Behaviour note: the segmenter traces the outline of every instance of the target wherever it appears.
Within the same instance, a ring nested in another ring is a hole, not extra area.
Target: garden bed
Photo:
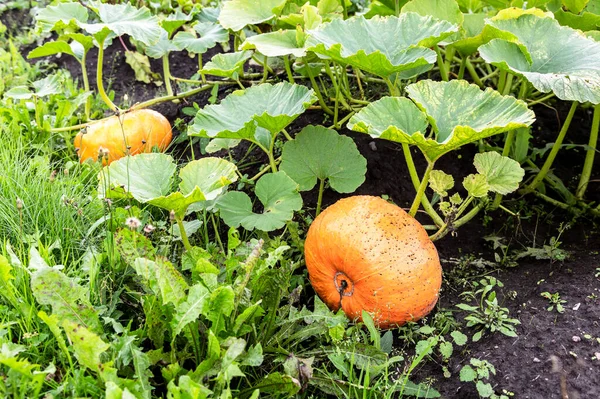
[[[497,371],[480,381],[491,384],[497,398],[600,398],[600,276],[600,235],[597,220],[580,202],[569,209],[544,201],[542,196],[515,192],[504,197],[504,209],[486,210],[456,231],[450,226],[449,233],[435,243],[442,264],[444,281],[436,308],[424,321],[393,330],[393,354],[401,354],[406,359],[393,365],[390,375],[410,375],[410,380],[435,389],[445,398],[473,398],[482,393],[472,381],[462,381],[464,367],[473,359],[489,362]],[[338,193],[331,188],[319,193],[318,185],[301,193],[303,207],[293,219],[302,241],[318,207],[325,209],[340,199],[353,195],[381,196],[409,211],[417,192],[400,143],[378,139],[351,130],[345,125],[335,130],[353,141],[366,163],[365,180],[351,193]],[[470,312],[455,305],[470,303],[466,292],[474,291],[483,277],[493,282],[499,306],[521,323],[515,326],[516,337],[485,331],[480,339],[473,342],[474,329],[464,326],[459,329],[469,338],[466,344],[455,343],[451,357],[443,355],[436,349],[412,370],[410,363],[417,341],[434,337],[421,329],[442,320],[465,325]],[[239,87],[223,84],[216,93],[207,90],[176,102],[166,101],[151,107],[166,117],[173,126],[174,144],[167,151],[181,167],[194,160],[216,156],[249,165],[239,171],[246,179],[263,172],[271,157],[244,142],[235,148],[203,155],[205,142],[187,135],[187,128],[194,123],[194,110],[217,104]],[[120,269],[113,270],[134,281],[131,291],[122,294],[120,303],[102,300],[114,313],[104,322],[118,324],[113,318],[138,312],[142,343],[136,350],[151,353],[152,367],[146,368],[146,380],[154,384],[153,395],[166,395],[168,384],[197,366],[198,352],[176,361],[163,354],[146,323],[143,281]],[[164,85],[136,82],[134,70],[125,61],[125,46],[135,48],[124,34],[123,41],[115,40],[104,52],[104,80],[108,91],[114,91],[113,101],[124,108],[165,95]],[[577,108],[564,144],[553,165],[552,173],[572,192],[576,191],[585,158],[594,110],[588,105]],[[471,194],[458,182],[479,171],[473,164],[474,157],[481,152],[502,150],[504,135],[484,138],[450,151],[438,160],[434,168],[452,176],[457,183],[456,192],[466,198]],[[531,128],[531,149],[546,149],[542,156],[532,157],[535,164],[541,164],[569,113],[570,103],[551,99],[532,106],[536,119]],[[303,289],[290,292],[290,299],[279,298],[285,306],[305,307],[317,314],[316,296],[301,266],[287,277]],[[228,225],[213,220],[211,230],[205,232],[206,248],[224,268],[232,253],[221,244],[221,255],[227,254],[227,261],[213,254],[218,251],[217,241],[232,239]],[[308,125],[334,125],[331,117],[313,105],[284,129],[293,138]],[[272,375],[277,370],[279,391],[267,391],[275,397],[284,397],[291,384],[279,366],[296,356],[280,346],[267,363]],[[198,61],[181,50],[169,56],[170,72],[174,77],[188,78],[198,71]],[[65,68],[77,82],[83,80],[80,65],[73,57],[63,54],[43,61],[45,74]],[[600,201],[600,159],[598,155],[594,161],[585,200],[593,207]],[[271,233],[241,234],[245,240],[274,238],[272,251],[294,225],[287,225],[270,229]],[[388,95],[388,86],[380,81],[368,83],[362,82],[368,104]],[[115,359],[126,372],[120,378],[138,381],[137,369],[119,354]],[[414,145],[411,149],[417,171],[425,170],[429,162]],[[303,265],[301,245],[294,242],[289,265]],[[337,373],[315,375],[315,380],[330,378],[340,390],[346,384]],[[17,36],[12,19],[20,17],[17,11],[2,14],[2,22]],[[243,265],[261,245],[254,240],[240,257],[239,264]],[[312,366],[299,357],[298,367],[331,368],[326,358],[319,358]],[[293,381],[305,390],[313,374],[296,374]],[[97,62],[97,47],[87,53],[87,70],[94,70]],[[46,374],[53,390],[62,383],[61,371]],[[223,50],[218,45],[202,54],[204,65]],[[281,68],[269,76],[273,83],[288,80],[285,71]],[[420,209],[415,218],[425,225],[432,224],[427,212]],[[335,389],[315,382],[323,390],[316,394],[336,397]],[[240,397],[250,397],[249,387],[236,380]],[[177,265],[180,258],[174,246],[165,258]],[[71,388],[71,392],[87,392],[91,397],[104,388],[87,389]],[[263,74],[262,66],[245,66],[245,73]],[[159,58],[150,63],[153,72],[163,72]],[[158,212],[136,213],[158,221]],[[118,248],[125,262],[130,262],[128,249]],[[258,85],[258,80],[240,82],[245,88]],[[175,337],[165,348],[177,353]],[[311,86],[308,78],[295,80],[297,84]],[[297,346],[299,352],[318,353],[317,349],[308,349]],[[276,146],[271,155],[279,158],[282,148]],[[243,192],[252,193],[253,185],[246,182]],[[436,195],[429,186],[425,194],[429,199]],[[440,72],[431,72],[429,78],[440,80]],[[56,248],[42,254],[47,262]],[[200,324],[198,332],[207,333],[207,324]],[[173,240],[164,224],[161,233]],[[96,86],[95,77],[90,74],[89,86]],[[23,57],[31,49],[31,45],[22,47]],[[115,232],[116,240],[126,240],[121,233]],[[157,245],[173,245],[162,238]],[[182,217],[180,221],[192,222],[194,217]],[[344,119],[348,111],[340,111],[339,120]],[[107,252],[103,261],[110,263],[111,255]],[[151,251],[146,247],[135,247],[136,251]],[[192,330],[185,339],[196,339]],[[102,370],[96,370],[89,375],[100,376]],[[528,174],[536,171],[523,164]],[[372,389],[373,397],[383,393]],[[326,86],[334,83],[325,76]],[[103,116],[98,107],[96,120]],[[62,168],[63,160],[53,159]],[[209,223],[205,212],[203,226]],[[102,377],[107,390],[109,380]],[[418,396],[423,392],[404,392]],[[87,183],[92,173],[84,174]],[[245,284],[260,284],[246,279]],[[351,91],[359,88],[352,82]]]

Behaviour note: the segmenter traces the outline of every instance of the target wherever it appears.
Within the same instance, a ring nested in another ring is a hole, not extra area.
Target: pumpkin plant
[[[188,251],[191,247],[184,225],[183,220],[191,206],[197,203],[216,200],[224,193],[227,187],[238,179],[235,165],[223,159],[209,157],[192,161],[180,168],[178,190],[174,191],[176,165],[171,156],[159,153],[153,153],[124,157],[114,162],[98,174],[99,182],[98,192],[100,198],[121,199],[134,199],[141,203],[148,204],[173,212],[173,216],[178,226],[184,246]]]
[[[442,271],[436,249],[423,227],[402,209],[378,197],[366,196],[354,196],[339,201],[322,212],[310,226],[305,243],[305,257],[311,283],[318,295],[333,310],[342,309],[350,319],[362,319],[362,310],[370,313],[376,325],[382,328],[389,328],[420,319],[429,313],[437,302],[442,278]]]
[[[267,154],[272,171],[277,173],[277,166],[273,152],[276,136],[283,131],[286,135],[285,128],[316,101],[314,92],[306,87],[285,82],[274,85],[264,84],[233,92],[218,105],[209,105],[197,112],[193,124],[189,128],[188,135],[212,138],[241,139],[249,141],[257,146]]]
[[[155,148],[162,152],[168,147],[172,138],[172,129],[168,120],[158,112],[148,109],[142,109],[115,116],[96,122],[81,130],[75,138],[74,145],[81,163],[89,159],[100,160],[106,165],[126,155],[133,155],[150,152]]]
[[[446,224],[433,208],[425,193],[435,163],[441,156],[466,144],[500,133],[531,125],[534,120],[534,113],[527,108],[525,103],[510,96],[503,96],[491,89],[483,91],[476,86],[463,81],[435,82],[428,79],[408,86],[406,90],[410,98],[385,97],[365,107],[351,118],[348,124],[349,128],[376,137],[402,143],[403,151],[414,187],[417,193],[410,209],[409,215],[415,216],[421,204],[439,228]],[[427,162],[427,167],[422,177],[418,176],[409,146],[414,144],[423,154]],[[429,125],[432,131],[427,132]]]
[[[514,18],[491,19],[487,22],[488,32],[485,38],[487,42],[478,48],[483,60],[497,67],[504,73],[513,74],[528,82],[541,93],[551,93],[562,100],[571,102],[571,107],[548,156],[536,175],[523,190],[525,193],[533,192],[542,184],[549,172],[568,130],[578,105],[588,102],[594,105],[594,117],[595,121],[592,125],[585,162],[575,196],[562,190],[566,195],[567,204],[562,204],[563,208],[570,206],[584,197],[590,177],[597,144],[598,128],[600,117],[600,43],[571,28],[559,25],[557,21],[545,15],[524,14]],[[515,137],[514,132],[507,136],[504,155],[508,155]],[[552,187],[551,179],[546,179]]]

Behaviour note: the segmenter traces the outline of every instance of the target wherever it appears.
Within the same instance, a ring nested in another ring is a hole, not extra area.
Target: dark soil
[[[436,243],[447,277],[456,267],[452,260],[469,256],[494,260],[494,250],[485,236],[496,235],[503,236],[511,251],[547,244],[552,236],[557,236],[560,223],[572,223],[571,228],[562,234],[560,248],[571,251],[572,257],[564,262],[541,261],[530,258],[519,259],[517,266],[493,272],[505,285],[502,293],[517,292],[516,299],[503,298],[503,306],[510,309],[511,317],[519,317],[518,338],[508,338],[498,333],[484,337],[480,342],[468,344],[460,354],[453,356],[448,366],[453,376],[445,380],[440,364],[429,362],[417,372],[417,380],[433,376],[435,380],[434,386],[447,398],[477,398],[474,384],[459,383],[458,370],[472,358],[487,359],[497,368],[497,375],[491,379],[498,394],[503,389],[513,392],[517,398],[600,399],[600,360],[592,358],[600,350],[600,299],[600,280],[594,276],[600,264],[600,236],[594,221],[582,216],[576,218],[530,196],[523,198],[513,196],[505,203],[508,208],[520,213],[519,218],[497,211],[475,220]],[[368,163],[366,181],[354,194],[385,195],[404,208],[410,207],[414,192],[399,145],[342,129],[341,133],[352,137]],[[118,105],[126,93],[131,104],[164,94],[164,89],[135,81],[132,69],[125,62],[123,46],[116,40],[107,50],[104,64],[106,81],[115,92]],[[535,146],[540,147],[553,141],[568,110],[568,104],[556,104],[556,110],[537,105],[534,109],[538,119],[533,128]],[[475,172],[472,161],[479,148],[469,145],[456,152],[444,156],[436,167],[452,175],[458,184],[464,176]],[[571,188],[576,185],[583,160],[582,146],[562,150],[555,164],[555,173]],[[592,117],[589,110],[579,108],[565,143],[586,144]],[[205,107],[210,93],[204,92],[179,104],[165,103],[154,107],[173,121],[178,118],[191,120],[180,111],[193,102]],[[188,78],[196,72],[197,62],[182,52],[171,56],[172,75]],[[293,134],[308,124],[332,124],[331,120],[324,122],[322,112],[308,111],[297,120],[289,130]],[[548,301],[540,296],[543,291],[559,292],[562,299],[567,301],[564,314],[547,311]],[[463,288],[446,284],[440,300],[440,307],[452,308],[461,300],[457,297]],[[588,190],[588,199],[600,202],[600,155],[596,160],[595,171]],[[67,56],[50,60],[70,70],[74,77],[81,78],[79,65]],[[306,207],[311,210],[315,208],[317,194],[315,190],[303,194]],[[323,200],[325,208],[343,196],[327,189]],[[96,53],[94,49],[89,55],[87,63],[89,71],[95,71]],[[418,170],[424,171],[424,163],[420,154],[413,150]],[[162,72],[160,61],[152,61],[153,72]],[[241,146],[232,153],[239,158],[248,147]],[[173,150],[189,157],[191,153],[184,147]],[[215,48],[204,55],[205,63],[219,48]],[[256,160],[263,160],[263,155],[258,150],[254,154]],[[229,90],[222,90],[219,97],[223,98]],[[90,72],[91,85],[96,84]],[[584,338],[588,333],[593,339]]]

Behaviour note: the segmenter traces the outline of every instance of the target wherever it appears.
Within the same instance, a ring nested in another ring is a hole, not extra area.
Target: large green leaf
[[[220,210],[220,215],[228,226],[234,227],[241,226],[248,230],[258,229],[264,231],[272,231],[283,227],[287,221],[291,220],[295,211],[299,211],[302,206],[302,199],[298,191],[298,185],[282,171],[265,175],[256,183],[255,193],[263,206],[263,214],[254,213],[252,209],[252,201],[247,194],[240,192],[228,192],[217,201],[217,205]]]
[[[73,49],[69,43],[62,41],[51,41],[43,44],[42,46],[38,47],[30,52],[27,57],[29,59],[44,57],[61,53],[69,54],[75,57],[80,61],[80,57],[78,57]]]
[[[437,82],[426,80],[408,86],[406,90],[414,103],[405,98],[387,97],[370,104],[351,118],[348,127],[357,131],[367,133],[372,136],[417,146],[431,162],[444,154],[461,146],[489,136],[532,124],[534,120],[534,113],[527,108],[525,103],[510,96],[503,96],[491,89],[483,91],[476,86],[463,81]],[[427,135],[427,120],[431,124],[432,138]]]
[[[311,190],[317,184],[317,179],[322,180],[327,179],[334,190],[343,193],[350,193],[356,190],[365,180],[366,168],[366,160],[359,152],[353,140],[349,137],[340,135],[333,130],[320,126],[312,126],[308,125],[295,138],[284,145],[282,157],[281,170],[298,183],[301,191]]]
[[[172,158],[168,155],[160,153],[151,153],[124,157],[112,163],[101,171],[99,175],[100,182],[98,191],[101,198],[133,198],[139,202],[146,203],[168,210],[173,210],[179,218],[184,216],[189,206],[197,202],[206,200],[204,194],[200,188],[196,187],[185,193],[172,191],[176,166]]]
[[[150,153],[124,157],[112,163],[101,171],[99,175],[100,182],[98,191],[101,198],[119,198],[130,197],[144,203],[156,198],[167,195],[171,192],[176,165],[171,156],[159,153]]]
[[[207,22],[200,22],[193,26],[198,35],[197,37],[194,33],[182,31],[177,33],[173,39],[173,43],[180,49],[184,49],[191,53],[198,54],[203,54],[209,49],[213,47],[218,43],[227,42],[229,38],[229,33],[219,24]]]
[[[171,52],[179,50],[179,47],[171,40],[170,40],[166,31],[163,29],[159,38],[156,42],[151,45],[145,47],[144,51],[146,55],[152,58],[161,58]]]
[[[79,24],[82,28],[92,35],[102,34],[103,31],[109,30],[119,36],[126,34],[148,46],[153,44],[158,41],[163,30],[159,23],[158,18],[152,15],[150,11],[145,7],[137,8],[128,4],[104,4],[98,4],[98,13],[101,22],[92,24]]]
[[[71,2],[67,3],[59,3],[56,5],[50,5],[39,9],[35,17],[43,32],[47,32],[54,30],[62,30],[68,27],[75,28],[78,23],[86,23],[88,20],[88,11],[84,6],[77,2]]]
[[[297,57],[302,57],[306,54],[306,50],[303,45],[298,42],[298,37],[299,33],[295,30],[281,30],[279,31],[266,33],[249,37],[241,46],[242,49],[255,49],[265,56],[274,57],[289,55],[293,55]]]
[[[463,24],[465,38],[452,43],[451,46],[456,48],[459,52],[465,56],[474,54],[480,46],[496,38],[501,38],[509,41],[518,42],[518,38],[510,32],[501,30],[496,27],[494,22],[499,20],[514,19],[524,15],[535,15],[542,18],[549,16],[541,10],[536,8],[525,9],[511,8],[507,8],[499,11],[493,18],[487,19],[483,18],[484,23],[482,23],[482,14],[469,14],[464,16],[465,20]]]
[[[247,25],[265,22],[280,14],[287,0],[232,0],[223,3],[223,7],[219,17],[219,22],[224,28],[238,31],[242,29]]]
[[[211,206],[214,200],[218,198],[226,189],[230,184],[238,180],[237,169],[233,163],[220,158],[211,157],[207,157],[199,160],[191,161],[184,167],[180,171],[179,175],[181,179],[180,188],[181,193],[187,195],[199,188],[203,193],[206,200],[193,204],[188,208],[188,212],[195,211],[199,211]]]
[[[460,26],[463,22],[464,17],[456,0],[410,0],[402,8],[401,13],[414,12],[423,16],[431,16],[439,20],[444,20]]]
[[[501,39],[495,39],[479,48],[482,58],[502,69],[510,71],[529,80],[536,89],[542,92],[553,92],[558,98],[569,101],[600,103],[600,43],[595,41],[568,27],[560,26],[558,22],[550,18],[542,18],[532,15],[523,15],[517,18],[498,20],[491,22],[498,30],[509,32],[518,38],[518,43]]]
[[[309,36],[306,42],[306,48],[323,58],[330,58],[342,64],[348,64],[379,76],[386,77],[394,73],[430,64],[436,60],[436,53],[428,47],[433,46],[445,38],[458,31],[458,26],[446,21],[437,20],[429,16],[424,17],[415,13],[409,12],[396,17],[375,18],[368,20],[363,17],[358,17],[346,20],[337,19],[308,32]]]
[[[489,186],[489,190],[500,194],[505,195],[517,190],[524,175],[524,171],[521,167],[518,162],[508,157],[503,156],[495,152],[488,152],[475,155],[474,164],[479,174],[484,176]]]
[[[181,179],[180,190],[184,194],[190,194],[197,186],[201,189],[205,196],[206,200],[213,200],[223,193],[226,187],[232,183],[238,180],[237,167],[232,163],[224,159],[213,157],[208,157],[196,160],[190,162],[180,170],[179,174]]]
[[[212,57],[210,61],[205,64],[202,70],[203,73],[222,77],[232,78],[237,80],[239,75],[243,72],[243,67],[247,60],[251,58],[252,54],[252,51],[238,51],[240,52],[226,53],[225,54],[219,53]]]
[[[213,137],[254,140],[254,135],[258,128],[263,128],[274,134],[280,131],[304,112],[304,110],[317,100],[313,91],[304,86],[282,82],[275,85],[263,84],[251,87],[245,90],[236,91],[228,96],[218,105],[209,105],[197,113],[193,124],[190,128],[188,134],[192,136]]]

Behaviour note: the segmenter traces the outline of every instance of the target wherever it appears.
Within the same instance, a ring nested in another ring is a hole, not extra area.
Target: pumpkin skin
[[[402,209],[378,197],[368,196],[354,196],[340,200],[322,212],[310,226],[305,243],[305,257],[311,283],[319,297],[335,312],[341,307],[350,319],[360,321],[363,309],[370,313],[379,328],[389,328],[420,319],[429,313],[437,302],[442,278],[442,271],[437,251],[424,228]]]
[[[172,141],[172,131],[170,123],[164,116],[157,112],[149,109],[142,109],[126,113],[120,116],[114,116],[102,121],[93,124],[88,127],[86,132],[82,131],[75,137],[74,145],[77,150],[81,164],[88,159],[98,160],[99,150],[108,151],[108,159],[103,159],[102,164],[106,165],[127,155],[151,152],[156,145],[163,152]]]

